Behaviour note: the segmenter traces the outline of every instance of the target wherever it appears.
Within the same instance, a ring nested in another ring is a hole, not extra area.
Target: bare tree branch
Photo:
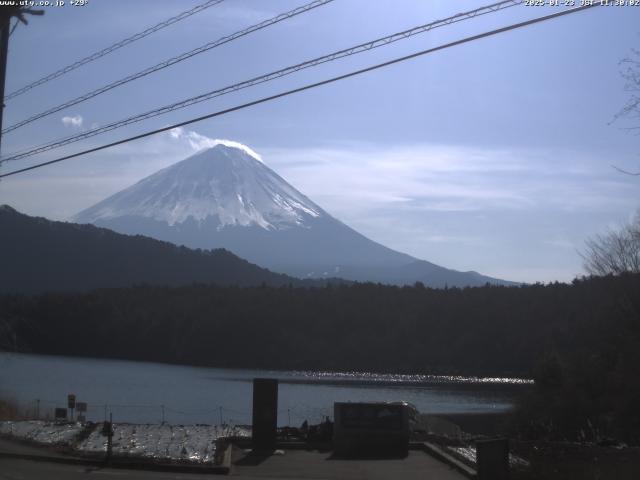
[[[640,172],[631,172],[620,168],[614,165],[611,165],[611,167],[620,172],[629,175],[636,176],[640,176]]]
[[[640,273],[640,209],[630,224],[625,225],[618,231],[610,231],[603,235],[598,235],[585,241],[585,250],[580,253],[584,261],[584,267],[587,273],[598,276],[612,274],[617,275],[628,272]]]
[[[623,108],[617,112],[609,123],[609,126],[623,117],[635,119],[640,119],[640,50],[632,48],[629,56],[620,61],[621,70],[620,73],[625,82],[624,90],[631,93],[630,97]],[[619,172],[627,175],[640,176],[640,171],[636,172],[625,170],[614,165],[610,165]],[[640,133],[640,126],[636,125],[635,126],[625,127],[623,129]]]

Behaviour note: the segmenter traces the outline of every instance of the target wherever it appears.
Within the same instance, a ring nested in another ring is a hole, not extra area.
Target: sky
[[[622,174],[616,168],[640,171],[640,137],[631,129],[640,120],[615,117],[629,99],[620,62],[640,46],[640,6],[611,6],[594,8],[433,53],[369,73],[126,144],[0,180],[0,202],[27,214],[62,220],[221,138],[242,143],[259,154],[264,163],[334,216],[374,240],[392,248],[449,268],[523,282],[569,281],[584,274],[580,253],[586,239],[629,222],[640,205],[640,177]],[[486,5],[479,1],[367,0],[338,0],[246,36],[3,135],[3,156],[364,42]],[[28,18],[29,26],[18,25],[11,36],[5,92],[9,93],[68,64],[203,2],[182,0],[90,0],[83,6],[43,7],[46,15]],[[4,127],[152,65],[302,5],[305,1],[265,0],[227,0],[5,103]],[[437,29],[370,51],[224,96],[30,158],[1,164],[2,173],[206,114],[510,24],[558,11],[562,7],[521,5]]]

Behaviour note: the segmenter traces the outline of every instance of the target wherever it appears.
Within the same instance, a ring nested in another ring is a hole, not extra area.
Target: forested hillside
[[[96,288],[109,287],[125,287],[144,283],[156,285],[189,285],[195,283],[214,283],[222,285],[285,285],[290,283],[304,285],[303,281],[256,266],[223,249],[211,250],[195,250],[141,236],[122,235],[109,230],[93,226],[54,221],[22,214],[5,205],[0,207],[0,229],[2,236],[0,243],[0,263],[2,270],[0,277],[0,292],[15,293],[38,293],[48,291],[85,291]]]
[[[313,288],[293,288],[196,286],[175,288],[146,286],[123,289],[106,289],[85,293],[0,297],[0,316],[15,336],[16,349],[41,353],[123,358],[212,366],[296,369],[319,369],[505,375],[531,375],[536,363],[546,352],[590,352],[604,355],[615,364],[620,345],[638,340],[640,301],[640,275],[618,277],[595,278],[567,284],[536,285],[521,287],[496,287],[435,289],[361,284]]]

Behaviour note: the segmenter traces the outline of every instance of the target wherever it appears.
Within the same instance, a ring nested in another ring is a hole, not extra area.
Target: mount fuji
[[[512,284],[473,272],[462,272],[451,270],[391,249],[372,241],[336,219],[266,166],[250,149],[221,143],[151,175],[74,216],[73,222],[92,224],[126,234],[140,234],[192,248],[225,248],[245,259],[271,270],[303,278],[339,277],[351,280],[399,284],[412,284],[419,281],[431,287],[483,285],[487,283]]]

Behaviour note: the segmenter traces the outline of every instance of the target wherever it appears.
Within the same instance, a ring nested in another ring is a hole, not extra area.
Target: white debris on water
[[[59,423],[40,421],[4,421],[0,423],[0,435],[4,435],[23,440],[31,441],[45,445],[70,445],[80,433],[84,427],[79,423]]]
[[[251,437],[250,429],[236,426],[182,425],[161,425],[113,424],[114,432],[112,443],[112,452],[114,456],[136,457],[161,461],[185,461],[197,463],[213,463],[216,452],[216,442],[219,438],[240,437]],[[0,422],[0,434],[23,440],[28,440],[45,445],[61,445],[70,446],[79,453],[90,454],[105,454],[107,447],[107,437],[102,434],[102,424],[97,424],[86,438],[79,439],[84,426],[78,423],[66,424],[38,421],[21,421],[17,422]]]

